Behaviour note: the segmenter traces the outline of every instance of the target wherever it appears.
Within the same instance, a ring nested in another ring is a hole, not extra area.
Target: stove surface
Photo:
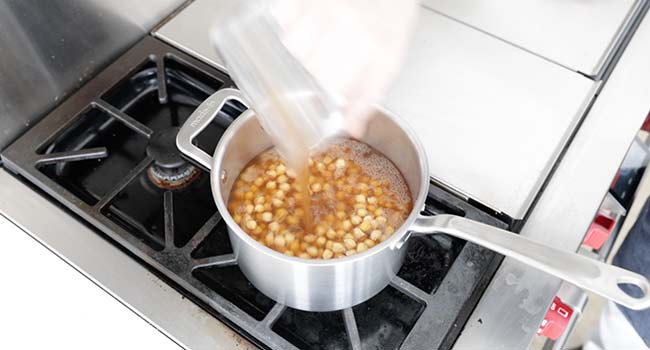
[[[276,303],[255,289],[237,267],[225,225],[212,200],[207,172],[182,158],[175,146],[175,136],[179,127],[202,101],[217,90],[234,85],[227,75],[148,36],[135,46],[52,112],[1,154],[6,166],[42,189],[118,244],[131,252],[219,319],[226,322],[259,346],[277,349],[392,349],[451,348],[500,261],[500,256],[476,245],[443,235],[415,237],[409,245],[405,263],[392,284],[367,302],[342,311],[319,313],[298,311]],[[452,213],[501,227],[506,224],[432,184],[425,210],[428,214]],[[242,105],[230,104],[196,140],[197,146],[211,153],[224,130],[242,111]]]

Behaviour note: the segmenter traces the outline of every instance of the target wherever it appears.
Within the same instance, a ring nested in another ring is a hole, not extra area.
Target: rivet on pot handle
[[[428,234],[442,233],[475,243],[562,279],[579,287],[593,292],[629,308],[638,310],[650,307],[650,282],[642,275],[614,266],[603,263],[569,251],[553,248],[507,231],[464,218],[451,215],[437,215],[435,216],[421,216],[417,218],[410,230],[416,233]],[[641,297],[634,297],[627,294],[620,288],[619,284],[630,284],[639,288],[642,293]]]
[[[210,171],[212,157],[192,143],[193,139],[210,124],[210,123],[219,113],[227,101],[231,100],[235,100],[247,106],[247,104],[240,90],[229,88],[219,90],[206,99],[190,116],[181,128],[177,135],[176,142],[177,148],[185,155]]]

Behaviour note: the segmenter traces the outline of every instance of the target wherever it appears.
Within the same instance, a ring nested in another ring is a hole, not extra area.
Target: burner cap
[[[180,151],[176,148],[176,136],[181,128],[178,127],[172,127],[157,132],[153,134],[146,149],[148,155],[154,158],[156,165],[165,168],[172,169],[180,167],[188,163],[181,157]]]
[[[146,149],[147,154],[153,158],[155,162],[147,169],[147,174],[152,183],[158,187],[171,190],[184,187],[198,177],[200,171],[196,167],[184,160],[176,146],[176,136],[181,128],[177,127],[172,127],[157,132],[152,136]]]

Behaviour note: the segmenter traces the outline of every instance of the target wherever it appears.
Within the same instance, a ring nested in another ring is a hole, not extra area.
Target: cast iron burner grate
[[[208,173],[181,158],[173,142],[179,127],[202,101],[218,89],[234,85],[228,76],[148,36],[58,107],[5,151],[2,156],[6,166],[35,184],[161,273],[218,317],[226,319],[259,346],[277,349],[438,349],[451,347],[500,261],[499,256],[476,245],[443,235],[415,237],[409,245],[405,264],[388,287],[365,303],[337,312],[318,313],[295,310],[276,303],[255,289],[246,279],[236,264],[224,222],[212,202]],[[435,186],[431,185],[425,211],[429,214],[452,213],[501,227],[505,224]],[[198,146],[211,153],[225,129],[241,111],[242,106],[232,104],[195,140]]]

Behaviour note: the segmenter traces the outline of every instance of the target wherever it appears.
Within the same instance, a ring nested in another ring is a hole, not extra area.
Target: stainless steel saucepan
[[[422,216],[419,211],[424,208],[429,185],[429,173],[425,151],[413,132],[397,117],[385,111],[379,111],[371,120],[366,133],[362,140],[391,159],[404,175],[414,200],[413,210],[402,226],[387,240],[368,250],[352,256],[327,260],[310,260],[287,256],[271,249],[254,240],[237,225],[227,210],[227,203],[231,188],[238,175],[249,161],[273,145],[258,122],[253,110],[247,110],[232,123],[223,135],[212,157],[193,145],[192,141],[214,118],[226,102],[231,99],[247,104],[241,93],[233,88],[218,91],[201,104],[185,123],[177,136],[177,145],[183,154],[211,171],[211,188],[217,207],[227,224],[231,242],[239,267],[251,283],[270,298],[294,308],[309,311],[333,311],[356,305],[370,298],[386,287],[402,266],[409,238],[415,234],[448,234],[480,245],[517,260],[633,309],[650,308],[650,282],[641,275],[593,260],[574,253],[546,246],[504,230],[453,215]],[[619,288],[619,284],[634,284],[642,290],[644,296],[636,298],[627,294]]]

